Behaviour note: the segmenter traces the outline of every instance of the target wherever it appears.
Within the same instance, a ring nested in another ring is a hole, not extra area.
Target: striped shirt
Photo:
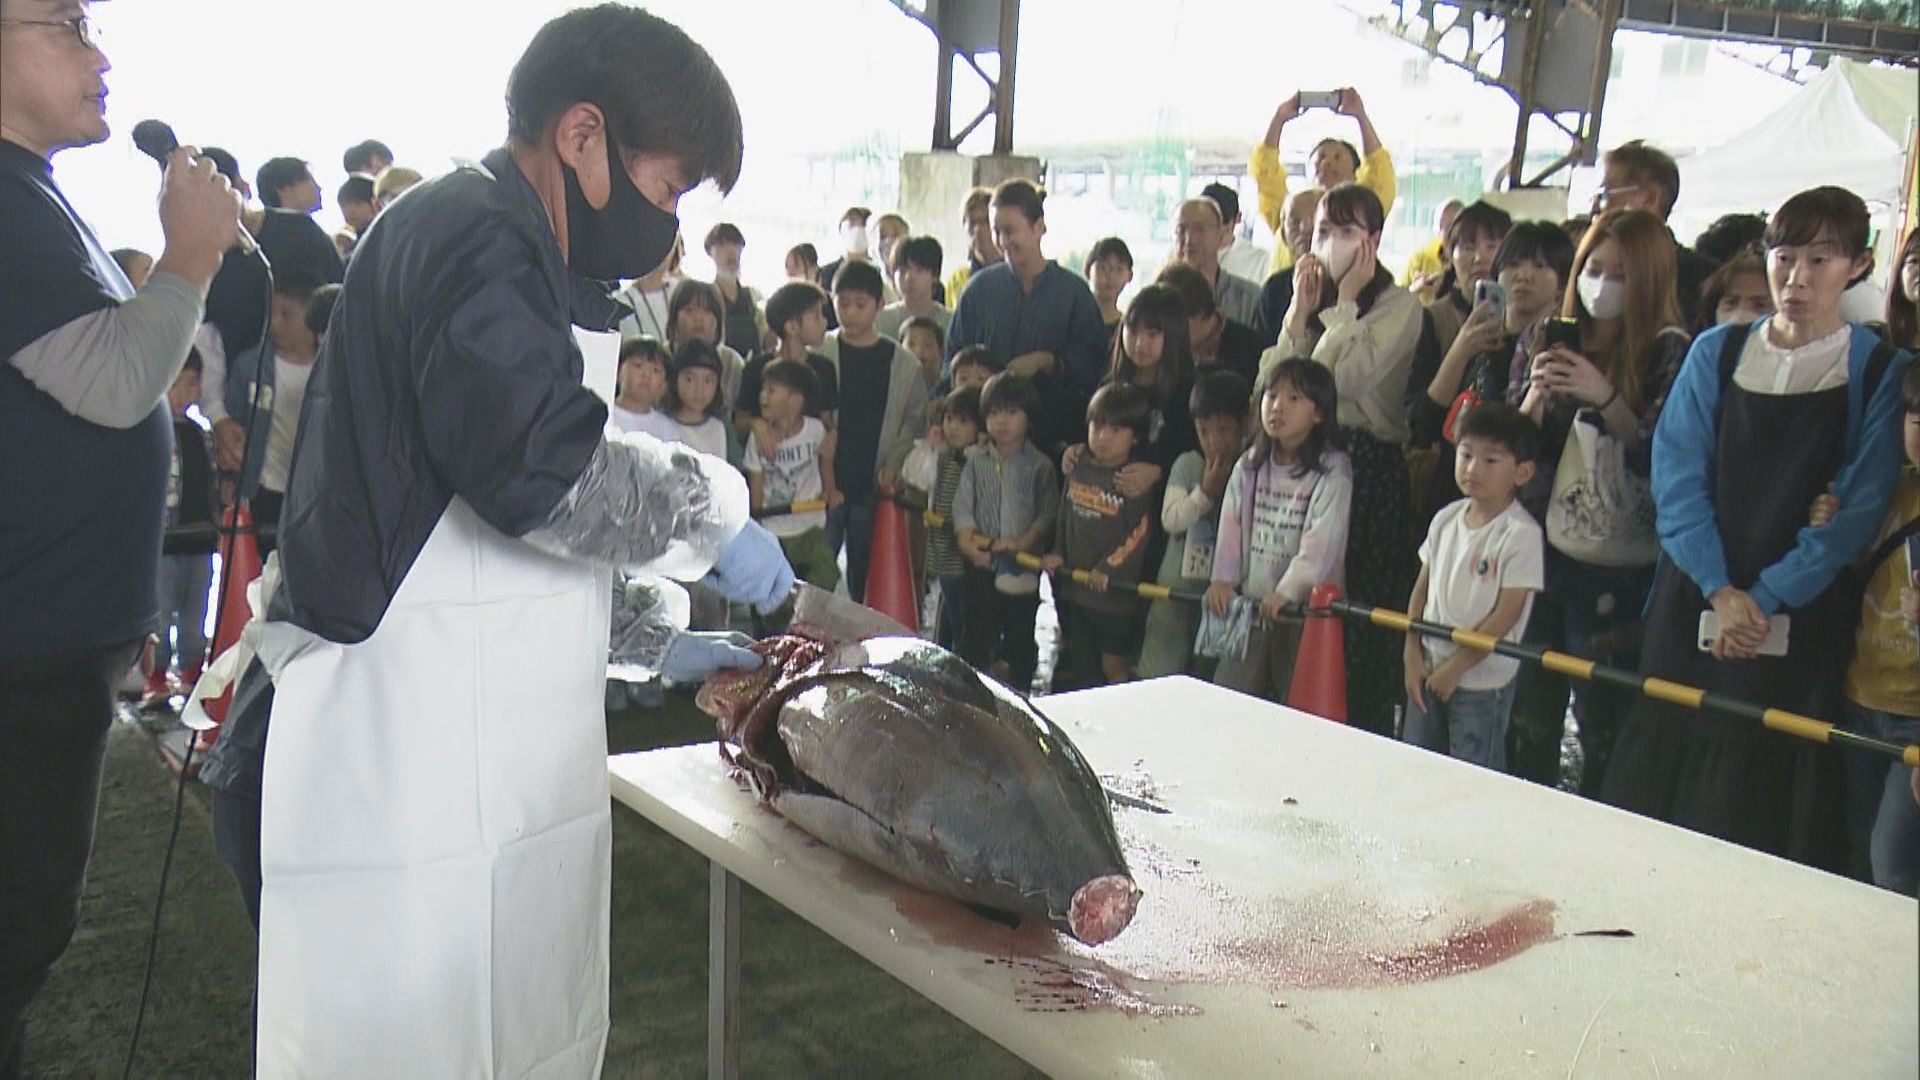
[[[991,443],[967,459],[954,500],[953,519],[956,530],[974,530],[990,538],[1011,538],[1034,529],[1044,541],[1054,530],[1059,496],[1053,464],[1029,442],[1024,442],[1014,454],[1005,456]]]
[[[929,507],[947,520],[937,528],[930,527],[927,533],[926,574],[935,577],[958,577],[965,569],[955,541],[953,514],[955,499],[967,459],[973,455],[969,447],[966,451],[950,448],[941,449],[937,464],[936,480],[930,492]]]

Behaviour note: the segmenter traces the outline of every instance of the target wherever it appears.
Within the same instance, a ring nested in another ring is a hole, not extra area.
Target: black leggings
[[[118,686],[139,652],[140,642],[130,642],[93,652],[55,666],[8,674],[0,684],[0,1078],[11,1080],[23,1074],[24,1014],[75,933],[93,836],[104,758]]]

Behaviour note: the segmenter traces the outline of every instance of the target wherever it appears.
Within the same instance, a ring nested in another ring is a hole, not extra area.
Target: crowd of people
[[[0,808],[46,827],[5,836],[7,863],[35,885],[0,938],[0,1075],[19,1072],[21,1015],[73,931],[117,677],[161,611],[147,690],[160,698],[204,665],[211,548],[223,507],[249,503],[283,569],[212,761],[215,841],[262,932],[261,1049],[281,1063],[364,1051],[347,1039],[271,1036],[350,1013],[296,958],[352,954],[335,975],[430,939],[527,1009],[590,1021],[531,1048],[597,1061],[606,983],[540,998],[563,935],[605,927],[605,743],[598,724],[528,730],[527,714],[585,715],[608,620],[613,658],[687,682],[761,661],[726,631],[741,604],[776,619],[795,577],[865,598],[879,503],[900,498],[919,508],[912,566],[941,642],[1020,693],[1035,692],[1043,593],[1060,616],[1055,691],[1183,672],[1279,702],[1291,692],[1305,602],[1323,585],[1363,602],[1910,743],[1920,732],[1920,230],[1904,239],[1882,311],[1853,317],[1872,262],[1868,208],[1843,188],[1804,190],[1770,213],[1725,217],[1685,248],[1667,228],[1681,176],[1670,156],[1636,141],[1612,149],[1589,217],[1519,222],[1484,198],[1448,208],[1438,242],[1397,276],[1380,259],[1396,178],[1356,91],[1282,102],[1249,161],[1260,213],[1281,240],[1270,259],[1236,240],[1237,192],[1215,183],[1177,207],[1174,258],[1147,274],[1123,237],[1106,237],[1073,269],[1048,258],[1045,189],[1019,178],[965,196],[963,266],[899,215],[847,208],[832,261],[803,243],[765,296],[739,278],[745,233],[720,223],[702,240],[715,280],[688,276],[674,208],[687,187],[737,180],[743,146],[733,93],[703,50],[646,12],[610,5],[568,13],[543,27],[510,78],[508,145],[447,175],[424,180],[375,140],[347,150],[339,235],[313,223],[322,193],[304,160],[278,156],[247,176],[217,147],[169,157],[160,207],[166,250],[107,252],[52,181],[52,154],[105,138],[101,54],[86,16],[6,19],[0,217],[19,233],[0,253],[0,429],[15,463],[0,473],[5,503],[35,507],[34,530],[0,530],[0,609],[36,615],[0,624],[0,723],[29,751],[0,757]],[[1920,772],[1716,715],[1413,634],[1404,639],[1349,621],[1345,698],[1355,727],[1545,783],[1556,782],[1569,698],[1583,748],[1580,791],[1618,806],[1910,894],[1920,887]],[[382,1038],[432,1058],[488,1045],[488,1021],[437,994],[410,997]],[[1281,163],[1285,128],[1310,105],[1353,118],[1361,141],[1322,140],[1299,187]],[[607,418],[581,385],[576,329],[623,337]],[[494,897],[494,926],[448,922],[424,894]],[[690,580],[692,632],[677,624],[654,575]],[[500,953],[492,935],[503,924],[556,943]],[[319,885],[345,865],[366,885],[347,899]],[[571,78],[624,87],[612,113]],[[500,672],[485,657],[507,640],[525,671]],[[449,705],[441,684],[511,706]],[[544,860],[584,869],[558,892]],[[687,110],[649,111],[668,85]],[[266,784],[269,714],[280,772]],[[369,781],[345,791],[333,766]]]
[[[1907,378],[1920,286],[1920,240],[1903,246],[1881,319],[1846,318],[1872,266],[1867,208],[1840,188],[1807,190],[1767,216],[1729,215],[1684,247],[1665,224],[1681,187],[1674,160],[1638,141],[1611,150],[1590,216],[1518,222],[1487,199],[1449,205],[1438,241],[1396,277],[1379,257],[1394,175],[1356,92],[1343,90],[1335,107],[1361,123],[1362,148],[1329,139],[1312,150],[1312,186],[1292,187],[1272,156],[1299,103],[1285,102],[1249,164],[1282,246],[1248,278],[1235,192],[1218,183],[1178,205],[1172,258],[1145,282],[1124,237],[1102,238],[1075,269],[1047,258],[1045,190],[1021,178],[969,193],[960,208],[967,260],[944,280],[941,246],[898,217],[850,207],[839,221],[843,252],[824,267],[810,244],[788,252],[788,277],[749,318],[736,270],[745,236],[723,224],[706,237],[719,280],[672,283],[673,308],[703,313],[627,343],[614,416],[623,425],[686,442],[711,425],[803,578],[864,596],[875,500],[900,497],[917,510],[912,567],[939,641],[1023,692],[1035,690],[1043,575],[1059,616],[1054,691],[1182,672],[1281,702],[1287,698],[1304,605],[1316,585],[1335,584],[1350,598],[1901,739],[1920,733],[1920,596],[1902,538],[1920,530],[1896,427],[1920,430],[1920,374]],[[1349,624],[1347,698],[1351,724],[1544,783],[1561,783],[1564,722],[1575,717],[1583,794],[1910,892],[1920,885],[1920,817],[1904,770],[1503,658]],[[734,369],[745,356],[731,401],[711,403]],[[1171,598],[1143,599],[1141,584],[1168,586]]]
[[[1249,163],[1280,246],[1250,279],[1234,189],[1217,183],[1178,205],[1172,258],[1143,285],[1124,237],[1101,239],[1076,270],[1046,257],[1045,190],[1023,178],[969,193],[959,209],[969,248],[960,267],[900,216],[851,206],[837,222],[842,251],[824,266],[810,244],[788,252],[789,280],[763,294],[739,279],[745,234],[723,222],[703,238],[715,280],[686,275],[681,242],[654,272],[626,284],[612,424],[724,458],[747,476],[753,504],[804,580],[865,596],[876,502],[901,494],[914,506],[913,571],[940,641],[1023,692],[1035,689],[1041,575],[1050,575],[1060,631],[1054,690],[1183,672],[1281,702],[1288,697],[1303,602],[1323,582],[1366,602],[1906,739],[1920,710],[1920,649],[1896,617],[1918,609],[1908,556],[1874,541],[1913,532],[1897,438],[1914,329],[1920,245],[1908,238],[1880,322],[1849,324],[1841,304],[1870,268],[1866,209],[1840,189],[1807,191],[1768,217],[1732,214],[1683,247],[1664,223],[1680,192],[1674,160],[1637,141],[1610,151],[1591,217],[1517,222],[1488,200],[1449,204],[1437,242],[1396,276],[1379,259],[1394,174],[1355,91],[1334,106],[1360,123],[1363,148],[1328,139],[1312,150],[1312,186],[1292,187],[1271,159],[1298,102],[1284,102]],[[1912,892],[1920,863],[1904,778],[1852,757],[1845,801],[1839,759],[1818,747],[1415,635],[1403,641],[1354,623],[1346,629],[1350,723],[1548,784],[1558,782],[1569,703],[1578,728],[1581,793]],[[193,435],[190,403],[213,425],[209,453],[182,437],[169,520],[206,520],[237,493],[275,523],[307,374],[357,239],[416,177],[372,140],[347,151],[346,232],[330,239],[310,220],[320,192],[298,158],[263,163],[245,224],[274,260],[270,335],[262,341],[255,265],[231,254],[214,283],[193,356],[171,395],[181,436]],[[170,547],[161,589],[168,622],[148,691],[169,693],[168,659],[191,679],[204,656],[205,534]],[[694,585],[693,626],[726,629],[725,599]],[[659,687],[613,685],[610,703],[658,701]],[[208,153],[241,191],[238,165],[217,149]],[[1139,583],[1167,585],[1178,597],[1143,600]],[[145,256],[117,252],[136,281]]]

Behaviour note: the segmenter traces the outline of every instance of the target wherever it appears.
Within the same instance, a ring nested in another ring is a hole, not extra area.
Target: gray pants
[[[1148,610],[1141,653],[1137,668],[1138,677],[1143,679],[1188,672],[1192,657],[1192,649],[1199,617],[1199,606],[1189,602],[1169,600],[1156,600],[1151,603]]]
[[[1297,653],[1305,622],[1295,616],[1270,622],[1254,619],[1244,658],[1222,657],[1213,678],[1217,685],[1284,704],[1289,692]]]

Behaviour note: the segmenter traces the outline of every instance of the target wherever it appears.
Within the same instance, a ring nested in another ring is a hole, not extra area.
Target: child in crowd
[[[887,268],[900,299],[887,305],[878,318],[880,333],[904,341],[904,327],[910,320],[925,319],[931,323],[942,345],[952,312],[935,298],[943,256],[939,241],[930,236],[914,236],[899,242],[892,253],[892,262]]]
[[[170,534],[178,527],[205,526],[204,535],[168,535],[163,542],[159,578],[160,623],[153,667],[144,690],[147,703],[163,700],[177,685],[192,686],[198,679],[206,657],[205,627],[219,514],[219,505],[209,432],[200,418],[187,410],[200,399],[203,362],[197,350],[190,350],[184,365],[166,397],[173,417],[174,447],[166,498],[166,525]],[[179,672],[178,684],[169,676],[170,669]]]
[[[1243,443],[1251,390],[1245,377],[1234,371],[1214,370],[1200,374],[1188,399],[1199,448],[1186,451],[1174,462],[1162,499],[1160,524],[1168,540],[1156,580],[1167,587],[1198,592],[1210,587],[1221,503]],[[1158,599],[1149,605],[1138,672],[1142,679],[1185,672],[1212,676],[1212,662],[1203,660],[1204,673],[1191,655],[1199,615],[1190,603]]]
[[[926,519],[917,509],[927,507],[938,477],[939,461],[944,449],[944,421],[946,406],[945,398],[935,398],[928,404],[925,434],[915,441],[900,470],[899,480],[903,486],[907,510],[906,519],[914,595],[924,602],[928,588],[925,565],[928,536]]]
[[[1914,536],[1920,536],[1920,415],[1920,365],[1910,365],[1902,378],[1903,444],[1907,462],[1866,565],[1867,587],[1845,685],[1849,726],[1857,733],[1900,743],[1920,742],[1920,631],[1920,567],[1910,557]],[[1846,754],[1848,772],[1850,855],[1856,869],[1867,869],[1875,884],[1910,897],[1920,888],[1920,808],[1910,787],[1910,768],[1864,752]],[[1830,495],[1821,497],[1827,508],[1816,505],[1814,525],[1823,526],[1837,507]]]
[[[1146,439],[1152,399],[1144,387],[1112,381],[1096,391],[1089,404],[1087,446],[1067,477],[1053,550],[1043,561],[1048,573],[1070,572],[1057,578],[1063,659],[1055,690],[1131,681],[1141,644],[1144,603],[1128,585],[1142,581],[1152,520],[1149,492],[1130,496],[1120,490],[1120,473]],[[1087,571],[1086,584],[1074,580],[1072,571]],[[1123,587],[1109,588],[1116,579]]]
[[[1544,585],[1544,538],[1540,527],[1516,499],[1519,490],[1532,476],[1539,435],[1534,423],[1510,404],[1491,401],[1466,412],[1456,427],[1455,478],[1464,497],[1438,512],[1418,553],[1422,564],[1407,610],[1430,622],[1467,628],[1492,637],[1520,641],[1535,595]],[[1402,739],[1497,771],[1505,768],[1507,730],[1520,661],[1459,646],[1447,640],[1408,633],[1404,661],[1408,701]]]
[[[939,516],[941,522],[927,530],[926,574],[939,593],[938,618],[935,624],[935,641],[951,650],[963,637],[965,622],[965,565],[956,544],[953,518],[955,498],[967,460],[977,452],[982,426],[980,389],[969,386],[952,391],[943,401],[942,439],[928,501],[929,509]]]
[[[902,342],[918,362],[923,379],[930,393],[939,383],[943,356],[944,330],[935,319],[914,315],[901,325]]]
[[[1283,607],[1303,603],[1320,583],[1342,584],[1354,479],[1350,459],[1337,446],[1337,393],[1332,373],[1326,367],[1306,358],[1291,358],[1270,366],[1259,389],[1259,427],[1248,450],[1237,460],[1223,493],[1212,572],[1204,603],[1215,616],[1225,616],[1236,594],[1259,604],[1259,619],[1252,625],[1243,656],[1222,656],[1215,674],[1216,684],[1276,701],[1286,700],[1302,625],[1296,617],[1283,617]]]
[[[753,439],[745,446],[743,468],[747,476],[751,506],[756,513],[769,506],[785,505],[823,499],[829,508],[838,505],[843,498],[835,486],[832,462],[835,436],[818,418],[807,415],[808,404],[818,388],[818,380],[806,364],[783,359],[768,366],[762,374],[761,413],[778,441],[773,456],[763,458]],[[761,523],[778,538],[796,576],[831,592],[840,581],[840,571],[826,535],[827,510],[819,509],[765,517]]]
[[[654,434],[664,442],[681,443],[695,450],[737,464],[740,458],[730,430],[721,419],[723,407],[719,390],[723,367],[714,345],[697,339],[685,343],[674,354],[663,399],[658,410],[666,422]],[[722,630],[730,624],[727,601],[713,589],[697,583],[688,585],[691,630]],[[763,450],[763,456],[773,456]]]
[[[954,500],[952,517],[957,547],[970,566],[966,571],[966,617],[960,655],[982,672],[990,669],[995,659],[1006,661],[1008,685],[1020,693],[1030,692],[1038,657],[1034,629],[1038,603],[1038,576],[1017,564],[1016,555],[1036,552],[1053,533],[1058,499],[1054,465],[1027,439],[1032,416],[1040,398],[1030,379],[1004,372],[987,381],[980,394],[988,437],[987,446],[967,459]]]
[[[304,397],[320,341],[306,319],[309,303],[323,282],[309,271],[296,267],[278,271],[273,286],[270,338],[228,362],[226,404],[229,416],[253,418],[247,437],[246,474],[241,478],[240,491],[250,500],[252,516],[259,526],[278,526]],[[274,532],[261,535],[259,545],[263,559],[275,549]],[[260,417],[253,417],[254,382],[262,382],[259,395]]]
[[[896,341],[879,333],[874,324],[882,305],[883,285],[879,270],[869,262],[847,259],[836,275],[834,299],[841,327],[827,336],[822,351],[835,369],[840,407],[835,418],[836,444],[835,477],[846,501],[828,515],[827,537],[837,552],[844,543],[848,591],[855,600],[864,600],[878,492],[897,484],[900,466],[924,428],[927,393],[918,362]]]
[[[657,338],[643,335],[626,339],[621,343],[616,379],[616,397],[609,411],[610,422],[623,432],[643,432],[665,439],[671,422],[662,411],[655,408],[665,390],[667,367],[670,359],[665,347]]]
[[[667,343],[674,350],[692,340],[698,339],[714,345],[722,367],[720,390],[721,400],[729,411],[738,397],[745,359],[722,341],[722,332],[726,321],[725,302],[718,288],[710,283],[691,278],[683,278],[673,287],[667,306]]]
[[[983,388],[987,381],[1000,372],[1002,366],[991,352],[983,346],[971,346],[963,349],[954,356],[949,373],[952,387],[958,389],[971,387],[977,389]]]
[[[662,436],[663,440],[683,443],[699,451],[730,461],[737,461],[729,431],[721,418],[724,406],[720,398],[720,383],[723,373],[721,361],[713,344],[698,339],[687,342],[675,353],[662,409],[671,423]]]
[[[815,350],[823,344],[827,331],[826,309],[829,303],[825,292],[809,282],[789,282],[770,295],[766,308],[767,324],[777,344],[772,352],[755,356],[744,368],[737,400],[731,404],[733,424],[740,439],[759,438],[763,457],[772,451],[771,431],[765,424],[758,424],[761,375],[768,363],[783,359],[805,363],[814,370],[820,389],[810,405],[808,413],[832,427],[837,398],[837,381],[832,363]]]
[[[1109,236],[1096,242],[1089,253],[1085,271],[1109,337],[1109,353],[1111,353],[1112,340],[1119,332],[1123,315],[1118,299],[1134,278],[1134,262],[1129,248],[1120,237]]]

